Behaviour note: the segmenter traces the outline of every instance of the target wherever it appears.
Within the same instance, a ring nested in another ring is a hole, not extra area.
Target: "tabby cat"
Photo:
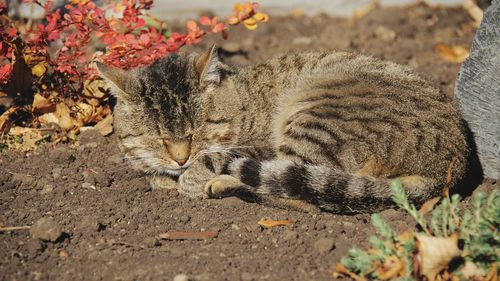
[[[399,178],[411,200],[418,204],[439,194],[445,184],[448,167],[452,161],[452,186],[456,185],[466,174],[469,151],[464,124],[455,106],[433,86],[406,67],[366,56],[343,52],[287,54],[254,66],[230,67],[220,62],[215,46],[202,55],[173,54],[145,68],[125,71],[98,63],[98,69],[117,98],[115,110],[115,128],[121,141],[121,148],[136,168],[149,175],[151,184],[155,188],[177,188],[182,193],[195,197],[219,198],[229,196],[237,196],[262,203],[311,211],[321,209],[338,213],[375,212],[392,206],[390,183]]]

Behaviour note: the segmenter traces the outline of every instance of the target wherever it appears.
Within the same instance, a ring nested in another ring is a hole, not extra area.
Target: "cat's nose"
[[[188,159],[186,158],[184,159],[176,159],[175,161],[177,162],[179,166],[183,166],[187,161]]]

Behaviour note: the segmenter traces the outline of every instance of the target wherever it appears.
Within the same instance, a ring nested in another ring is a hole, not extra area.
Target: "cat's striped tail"
[[[288,160],[257,161],[249,158],[239,158],[232,161],[228,167],[228,174],[244,183],[251,193],[258,195],[267,195],[272,197],[299,200],[307,202],[325,210],[337,213],[360,213],[375,212],[389,208],[394,205],[391,199],[390,183],[396,179],[379,178],[367,176],[361,176],[331,169],[327,167],[319,165],[297,164]],[[436,180],[415,175],[396,178],[401,180],[410,200],[418,204],[422,203],[438,194],[441,190],[440,183]]]

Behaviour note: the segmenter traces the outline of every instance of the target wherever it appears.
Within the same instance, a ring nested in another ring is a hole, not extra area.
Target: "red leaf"
[[[196,22],[191,20],[189,20],[188,22],[187,20],[186,26],[188,30],[188,32],[195,32],[200,29],[199,28]]]
[[[5,31],[6,31],[8,36],[11,37],[13,37],[17,35],[17,29],[13,27],[8,27],[10,28],[6,28]]]
[[[149,46],[151,41],[149,35],[144,33],[142,34],[141,34],[139,39],[141,42],[143,46]]]
[[[223,23],[219,23],[215,25],[211,30],[213,32],[221,32],[226,29],[226,27]]]
[[[201,16],[199,20],[200,24],[207,26],[210,26],[211,24],[211,20],[206,16]]]
[[[4,83],[7,82],[11,74],[12,70],[12,68],[10,64],[5,64],[7,65],[0,66],[0,83]]]

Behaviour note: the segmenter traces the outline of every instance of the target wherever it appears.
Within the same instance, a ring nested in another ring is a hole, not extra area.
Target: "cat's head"
[[[115,128],[121,140],[121,148],[138,169],[148,173],[157,174],[180,175],[192,162],[193,157],[196,152],[193,148],[193,136],[196,96],[203,92],[209,91],[220,83],[221,77],[219,69],[220,64],[215,46],[208,51],[201,55],[173,54],[152,64],[148,67],[127,71],[97,63],[97,67],[101,76],[109,84],[112,94],[117,98],[117,104],[114,111]]]

